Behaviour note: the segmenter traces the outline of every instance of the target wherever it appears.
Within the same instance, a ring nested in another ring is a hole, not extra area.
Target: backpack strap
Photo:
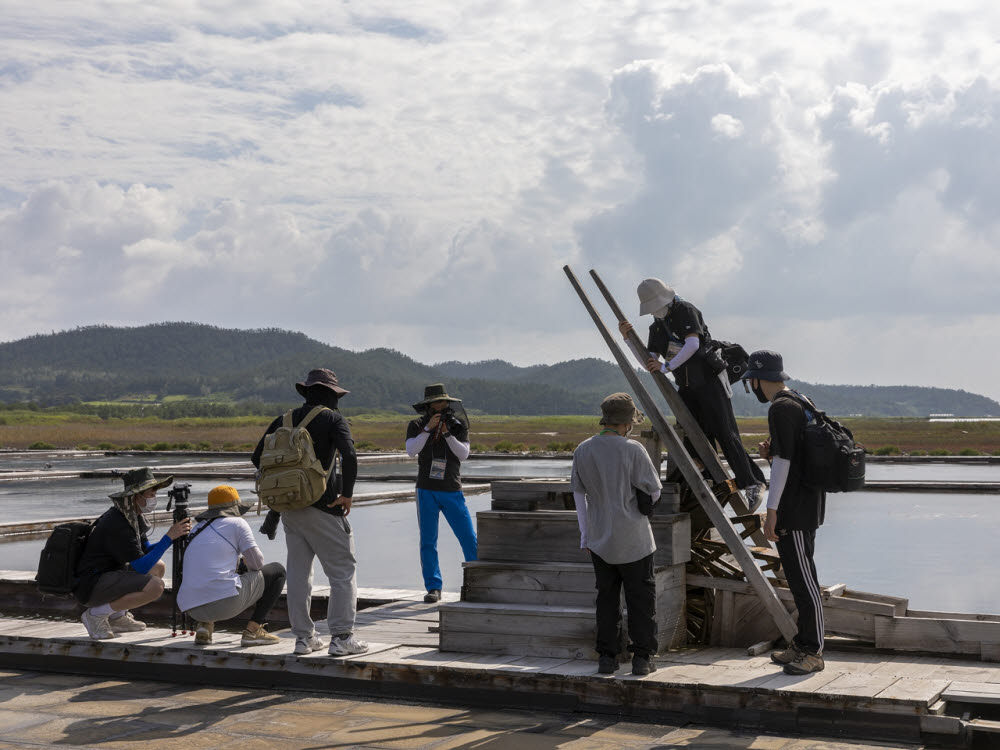
[[[297,426],[298,428],[303,429],[321,412],[329,408],[325,406],[319,405],[313,408]],[[287,415],[289,422],[288,426],[290,426],[290,419],[291,411]]]
[[[292,429],[293,425],[292,422],[292,418],[293,410],[289,410],[283,414],[282,419],[282,427],[288,429]]]
[[[189,545],[199,534],[210,526],[214,520],[220,517],[218,516],[206,520],[205,525],[196,530],[194,533],[189,536],[186,542]]]

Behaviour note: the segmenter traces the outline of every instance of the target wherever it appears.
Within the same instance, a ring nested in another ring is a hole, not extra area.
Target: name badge
[[[447,459],[441,458],[443,459],[434,458],[431,463],[429,475],[429,479],[441,480],[445,479],[445,476],[447,464]]]

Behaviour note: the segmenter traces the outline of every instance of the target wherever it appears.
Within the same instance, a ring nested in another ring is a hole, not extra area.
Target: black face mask
[[[753,394],[757,397],[758,401],[762,403],[767,403],[769,400],[764,393],[760,385],[759,379],[756,386],[752,386],[752,390]]]

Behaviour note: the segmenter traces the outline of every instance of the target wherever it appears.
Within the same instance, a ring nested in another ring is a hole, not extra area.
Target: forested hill
[[[204,401],[290,403],[297,401],[293,383],[315,366],[333,368],[350,394],[343,402],[345,407],[408,411],[427,383],[442,381],[474,411],[496,414],[595,414],[604,395],[628,388],[617,366],[599,359],[582,359],[550,365],[518,367],[502,360],[469,363],[451,361],[428,366],[387,348],[355,352],[318,342],[300,333],[276,329],[232,330],[194,323],[165,323],[131,328],[93,326],[0,344],[0,402],[31,401],[47,404],[187,397]],[[840,386],[796,384],[830,413],[922,417],[932,413],[950,413],[960,416],[1000,415],[1000,404],[984,397],[956,390],[902,386]],[[765,407],[739,391],[733,401],[737,415],[764,414]]]

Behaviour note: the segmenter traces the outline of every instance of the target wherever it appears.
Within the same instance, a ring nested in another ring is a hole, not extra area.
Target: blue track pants
[[[446,492],[418,489],[416,501],[420,539],[420,557],[425,589],[428,591],[442,588],[442,580],[437,549],[439,513],[443,513],[460,544],[466,561],[473,561],[477,559],[477,540],[475,528],[465,501],[464,494],[460,491]]]

